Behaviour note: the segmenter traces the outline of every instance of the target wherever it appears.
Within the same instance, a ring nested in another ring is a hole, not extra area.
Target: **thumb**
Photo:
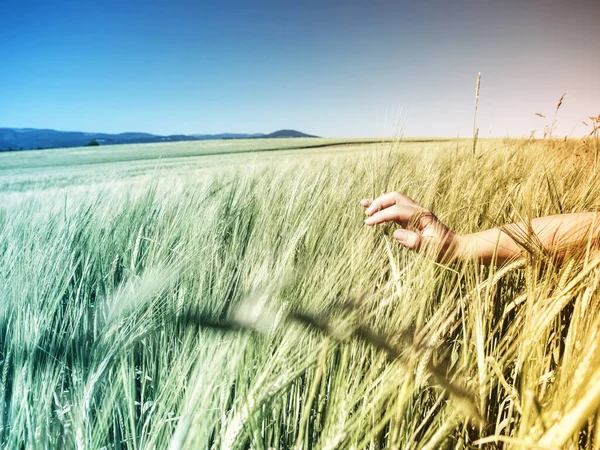
[[[416,232],[404,229],[398,229],[393,233],[393,237],[402,245],[407,248],[411,250],[418,251],[420,247],[422,238],[420,234]]]

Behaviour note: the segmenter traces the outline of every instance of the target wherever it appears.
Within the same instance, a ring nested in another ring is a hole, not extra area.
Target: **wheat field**
[[[478,140],[475,155],[473,141],[400,141],[295,149],[292,143],[275,143],[267,153],[248,141],[229,151],[178,143],[180,154],[167,144],[146,153],[143,146],[112,147],[84,157],[74,149],[0,155],[0,441],[2,448],[159,449],[430,449],[447,448],[600,449],[600,293],[600,260],[590,248],[583,249],[559,267],[537,254],[502,268],[467,265],[443,266],[402,249],[391,239],[392,228],[367,229],[359,200],[393,190],[403,192],[429,208],[457,232],[465,233],[541,215],[598,210],[600,181],[590,143],[579,141]]]

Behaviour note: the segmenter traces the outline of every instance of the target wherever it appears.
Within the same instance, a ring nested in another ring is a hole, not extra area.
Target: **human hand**
[[[453,261],[455,257],[455,252],[458,242],[458,236],[444,224],[429,210],[418,204],[410,198],[397,192],[393,192],[382,195],[374,200],[364,199],[360,203],[366,209],[367,218],[364,223],[371,226],[390,222],[398,223],[403,228],[397,229],[392,236],[402,245],[408,249],[420,252],[437,261]]]

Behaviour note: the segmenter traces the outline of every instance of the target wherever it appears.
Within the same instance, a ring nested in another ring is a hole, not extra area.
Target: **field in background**
[[[597,411],[600,400],[600,268],[600,261],[585,252],[560,268],[534,257],[500,270],[471,266],[441,266],[403,250],[390,239],[391,228],[366,229],[358,200],[392,190],[404,192],[434,211],[457,232],[470,232],[528,217],[567,212],[598,210],[600,178],[592,168],[593,154],[580,142],[480,141],[474,156],[471,141],[401,142],[317,147],[323,140],[308,140],[298,149],[299,140],[229,141],[0,153],[0,397],[0,444],[7,448],[296,448],[300,449],[467,448],[480,440],[489,448],[600,448]]]

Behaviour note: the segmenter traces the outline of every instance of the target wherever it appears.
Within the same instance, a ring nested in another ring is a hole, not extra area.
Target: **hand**
[[[458,236],[444,224],[429,210],[421,206],[408,197],[397,192],[392,192],[383,195],[374,200],[363,199],[360,204],[366,208],[366,213],[368,217],[364,223],[371,226],[389,222],[395,222],[403,228],[394,231],[393,236],[400,244],[409,249],[420,252],[437,261],[454,261],[454,255],[458,240]]]

